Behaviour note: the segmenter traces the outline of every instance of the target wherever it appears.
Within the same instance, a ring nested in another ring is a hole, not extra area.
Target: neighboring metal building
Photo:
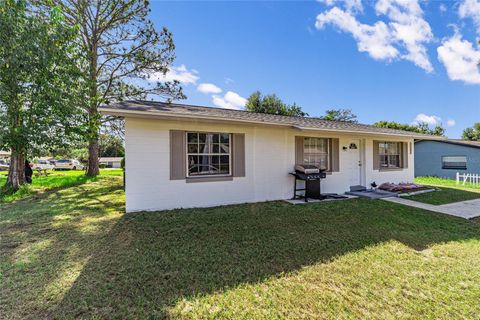
[[[480,173],[480,142],[465,141],[459,140],[445,140],[441,141],[423,140],[415,141],[415,176],[434,176],[455,179],[456,172],[465,173]]]

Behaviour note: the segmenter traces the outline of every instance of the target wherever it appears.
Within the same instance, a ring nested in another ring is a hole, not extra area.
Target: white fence
[[[475,186],[479,186],[480,182],[480,174],[476,174],[466,173],[460,174],[458,171],[456,174],[456,183],[457,185],[461,183],[463,185],[464,185],[468,182],[474,185]]]

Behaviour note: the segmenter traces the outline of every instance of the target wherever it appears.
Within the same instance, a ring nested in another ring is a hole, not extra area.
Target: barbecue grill
[[[306,165],[297,164],[295,167],[295,172],[289,173],[295,177],[294,188],[294,195],[293,200],[297,199],[302,198],[308,203],[308,198],[321,200],[325,198],[325,196],[322,196],[321,191],[320,180],[326,178],[326,171],[319,168],[319,167],[312,165]],[[297,188],[297,180],[304,181],[304,188]],[[300,192],[303,191],[303,195],[299,195],[298,192]]]

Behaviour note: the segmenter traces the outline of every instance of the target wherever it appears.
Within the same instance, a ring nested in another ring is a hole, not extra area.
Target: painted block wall
[[[293,177],[287,174],[292,171],[295,163],[295,136],[304,136],[334,138],[340,138],[340,172],[330,173],[322,183],[322,192],[343,193],[347,191],[352,182],[351,173],[341,169],[350,161],[348,151],[343,151],[342,148],[359,139],[364,147],[362,161],[360,184],[368,186],[373,180],[379,184],[385,182],[412,182],[414,177],[413,154],[409,155],[409,164],[407,169],[388,172],[373,170],[373,141],[379,137],[369,136],[343,135],[336,133],[321,133],[317,131],[302,131],[290,128],[223,123],[211,123],[189,120],[180,121],[147,119],[128,117],[126,123],[126,204],[127,212],[140,211],[148,211],[180,208],[203,207],[274,200],[289,199],[293,196]],[[188,183],[184,180],[170,180],[169,130],[245,133],[246,177],[234,177],[232,181],[221,181]],[[387,141],[397,141],[414,142],[407,138],[400,139],[390,137]]]
[[[415,176],[435,176],[445,178],[455,179],[456,172],[465,173],[476,173],[480,174],[480,148],[471,147],[438,141],[419,141],[415,143]],[[442,156],[467,156],[467,170],[455,169],[442,169]]]

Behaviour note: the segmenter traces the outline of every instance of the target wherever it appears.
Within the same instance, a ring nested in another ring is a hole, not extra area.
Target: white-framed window
[[[187,177],[220,175],[225,176],[231,175],[231,134],[227,133],[186,132],[187,173]]]
[[[449,169],[466,170],[467,168],[467,156],[442,156],[442,168],[445,169]]]
[[[379,142],[378,146],[379,154],[379,158],[380,168],[387,169],[401,168],[401,142]]]
[[[305,137],[304,142],[303,150],[304,164],[316,165],[323,170],[329,170],[329,139],[325,138]]]

